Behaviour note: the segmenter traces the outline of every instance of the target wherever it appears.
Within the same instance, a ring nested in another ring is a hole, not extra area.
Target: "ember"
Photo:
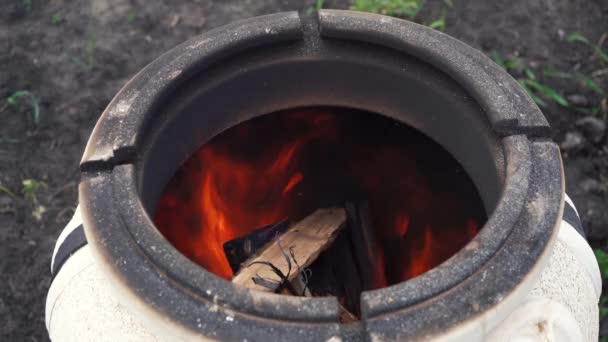
[[[222,247],[226,242],[251,234],[254,230],[286,220],[297,222],[319,208],[343,207],[348,200],[362,198],[369,200],[372,225],[375,233],[373,283],[370,288],[380,288],[412,278],[436,266],[454,254],[473,238],[486,218],[478,193],[463,169],[445,150],[418,131],[386,117],[351,109],[313,108],[284,111],[256,118],[233,127],[215,137],[196,152],[177,172],[166,188],[156,212],[155,224],[170,242],[185,255],[216,275],[230,280],[234,272]]]

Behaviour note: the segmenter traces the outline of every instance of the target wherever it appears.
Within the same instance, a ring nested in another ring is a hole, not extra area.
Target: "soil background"
[[[78,164],[88,138],[100,113],[131,76],[162,53],[182,42],[209,29],[241,19],[274,12],[313,7],[315,1],[275,0],[219,0],[215,1],[105,0],[86,1],[52,0],[0,0],[0,184],[13,194],[0,190],[0,341],[48,341],[44,321],[44,306],[46,293],[50,284],[50,261],[54,242],[72,214],[77,202]],[[593,42],[601,41],[608,29],[608,0],[523,0],[501,1],[474,0],[428,1],[415,21],[428,25],[446,12],[447,33],[487,53],[498,52],[501,56],[518,58],[535,71],[550,67],[566,72],[597,73],[596,82],[608,90],[608,65],[601,63],[590,48],[566,41],[565,36],[573,32],[580,32]],[[555,140],[562,145],[568,192],[576,204],[593,245],[605,249],[608,232],[608,163],[605,125],[601,118],[588,121],[586,115],[552,103],[543,110],[552,125]],[[591,105],[600,103],[601,97],[575,83],[552,79],[545,81],[570,99]],[[21,97],[17,106],[9,106],[5,100],[17,90],[28,90],[36,97],[40,107],[40,120],[36,125],[27,98]],[[24,179],[34,179],[40,182],[34,198],[21,193]],[[324,8],[348,8],[351,2],[325,0]]]

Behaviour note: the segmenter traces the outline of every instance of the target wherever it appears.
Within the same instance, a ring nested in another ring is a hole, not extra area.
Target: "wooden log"
[[[302,272],[300,275],[295,278],[292,282],[293,288],[297,290],[299,295],[300,294],[305,297],[313,297],[311,292],[307,285],[302,278]],[[342,323],[348,323],[355,322],[359,320],[356,316],[343,305],[340,303],[338,303],[339,307],[339,321]]]
[[[339,317],[340,323],[350,323],[355,322],[359,320],[355,315],[348,310],[342,305],[340,303],[339,308]]]
[[[312,297],[312,293],[308,287],[307,280],[302,273],[306,271],[301,269],[299,275],[294,278],[295,279],[291,281],[291,284],[296,293],[295,294],[295,295],[307,297]]]
[[[290,282],[299,274],[301,270],[310,265],[319,255],[323,251],[329,247],[346,224],[346,214],[343,208],[331,208],[329,209],[319,209],[291,227],[283,234],[269,243],[254,256],[244,263],[240,271],[233,277],[232,282],[239,285],[266,292],[274,292],[286,285],[291,286]],[[275,271],[280,271],[287,279],[282,279]],[[269,265],[275,266],[274,270]]]
[[[350,312],[360,316],[360,297],[362,290],[361,276],[354,259],[349,239],[349,230],[347,229],[341,233],[328,253],[333,262],[332,269],[334,276],[337,280],[338,284],[337,295],[343,299],[344,307]]]
[[[379,265],[376,264],[376,257],[378,253],[377,246],[377,242],[371,222],[369,203],[366,201],[348,201],[345,206],[348,219],[348,232],[351,238],[351,243],[352,249],[359,271],[361,279],[362,290],[369,290],[373,288],[375,275],[374,271],[378,270]]]
[[[353,254],[350,244],[350,239],[348,228],[341,232],[329,249],[321,254],[319,258],[310,266],[310,271],[311,275],[308,286],[313,296],[335,296],[342,299],[345,307],[350,311],[356,314],[359,314],[360,295],[362,291],[361,278]]]

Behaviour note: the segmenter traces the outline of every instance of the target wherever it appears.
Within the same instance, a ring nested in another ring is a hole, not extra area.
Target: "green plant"
[[[504,69],[513,75],[521,74],[525,77],[518,77],[517,80],[535,102],[542,107],[546,107],[547,103],[544,99],[549,99],[562,106],[568,107],[569,105],[568,101],[554,89],[541,83],[532,69],[526,66],[518,59],[506,60],[501,57],[498,53],[494,52],[493,54],[493,58],[496,63]]]
[[[543,69],[543,76],[553,78],[568,79],[572,78],[573,75],[569,73],[556,70],[551,67],[550,67]]]
[[[32,215],[38,222],[41,221],[43,216],[46,211],[45,207],[39,204],[38,197],[38,192],[42,189],[46,189],[47,185],[43,182],[32,179],[24,179],[22,182],[22,192],[26,200],[30,201],[33,206]]]
[[[608,276],[608,254],[601,249],[597,248],[593,250],[597,260],[602,278],[605,281]],[[602,295],[600,299],[599,307],[600,311],[600,320],[608,316],[608,306],[607,308],[608,301],[608,297]]]
[[[596,93],[599,95],[606,95],[606,93],[602,87],[593,80],[593,79],[582,74],[577,74],[576,77],[582,86],[587,88]]]
[[[581,86],[590,90],[600,95],[605,95],[606,93],[602,87],[596,82],[592,78],[580,73],[576,73],[572,74],[564,72],[556,71],[552,69],[547,70],[543,71],[543,76],[553,78],[568,79],[572,79],[577,81]]]
[[[0,191],[1,193],[5,193],[14,199],[18,198],[17,197],[11,190],[4,186],[0,184]]]
[[[585,37],[582,34],[578,33],[572,33],[565,39],[569,42],[579,42],[584,44],[593,49],[595,52],[604,63],[608,63],[608,53],[605,51],[599,46],[592,43]]]
[[[602,99],[599,104],[588,107],[573,106],[572,109],[583,114],[594,115],[603,114],[604,120],[608,120],[608,109],[606,105],[604,105],[608,98],[608,94],[605,89],[592,78],[581,73],[570,73],[558,71],[552,68],[548,68],[543,71],[543,77],[564,79],[576,81],[581,87],[599,95]]]
[[[415,18],[423,6],[424,2],[423,0],[355,0],[351,8],[351,10],[375,13],[392,16],[412,19]]]
[[[560,105],[565,107],[569,106],[568,101],[557,92],[557,91],[550,87],[542,84],[535,79],[537,78],[531,78],[529,74],[527,79],[519,79],[518,81],[539,106],[546,107],[547,103],[541,98],[543,97],[552,100]],[[530,69],[526,69],[526,70],[531,72]]]
[[[25,198],[30,200],[33,202],[37,202],[37,194],[40,189],[46,189],[47,187],[45,183],[34,179],[24,179],[22,182],[22,192]]]
[[[127,23],[132,24],[136,21],[138,17],[136,13],[134,12],[129,12],[127,15]]]
[[[63,21],[63,17],[59,13],[55,13],[51,15],[51,23],[54,25],[58,25]]]
[[[595,250],[594,248],[594,253],[597,260],[602,278],[604,279],[608,277],[608,253],[604,252],[602,249],[596,248]]]
[[[444,32],[446,28],[446,16],[447,14],[445,10],[444,10],[440,18],[434,21],[430,24],[429,23],[429,27],[437,30],[440,31]]]
[[[40,109],[38,101],[34,94],[29,91],[25,90],[18,90],[11,95],[7,98],[6,103],[8,107],[15,111],[18,109],[19,99],[22,98],[29,98],[31,105],[33,109],[33,115],[34,123],[38,126],[40,115]]]
[[[493,60],[501,67],[507,71],[509,72],[513,70],[515,70],[521,68],[521,61],[518,59],[508,59],[506,60],[501,57],[497,52],[493,52],[492,55]]]
[[[316,11],[317,11],[321,10],[324,6],[324,0],[316,0],[314,4],[306,8],[306,14],[310,16],[311,15]]]
[[[95,59],[96,41],[95,37],[92,37],[87,41],[85,50],[86,54],[86,59],[88,68],[92,68],[95,64]]]
[[[598,306],[599,304],[599,313],[600,319],[603,319],[608,316],[608,309],[607,305],[608,303],[608,297],[604,296],[601,296],[600,299]]]

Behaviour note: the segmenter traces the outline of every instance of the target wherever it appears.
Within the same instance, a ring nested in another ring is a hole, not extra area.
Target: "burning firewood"
[[[379,267],[376,263],[378,253],[377,246],[378,246],[372,226],[369,205],[368,201],[348,201],[345,206],[348,219],[348,229],[350,238],[352,245],[352,251],[356,260],[361,280],[361,285],[363,290],[368,290],[373,289],[374,281],[374,271],[378,271]]]
[[[224,244],[225,253],[233,270],[238,271],[232,282],[262,291],[287,293],[302,296],[335,296],[340,298],[340,320],[345,323],[355,321],[360,313],[360,295],[362,291],[373,288],[377,254],[375,237],[372,227],[367,201],[348,201],[344,209],[321,209],[291,227],[284,221],[258,229],[246,236],[232,240]]]
[[[362,291],[373,289],[378,280],[374,278],[378,270],[376,262],[378,253],[376,249],[377,244],[371,222],[367,201],[348,201],[345,206],[348,219],[347,228],[341,232],[330,248],[321,255],[310,267],[312,276],[307,285],[313,295],[320,296],[332,295],[340,298],[345,308],[356,315],[360,315],[360,295]]]
[[[343,208],[332,208],[330,209],[319,209],[291,227],[284,233],[269,243],[243,265],[238,273],[232,279],[233,283],[261,291],[272,292],[280,290],[283,286],[290,287],[290,291],[296,291],[291,282],[299,275],[302,270],[316,260],[318,256],[332,244],[340,231],[346,226],[346,214]]]
[[[245,236],[234,239],[227,242],[223,245],[224,252],[232,269],[236,274],[245,262],[253,256],[263,247],[275,238],[286,231],[289,227],[289,222],[285,220],[280,222],[266,226],[256,230],[252,233]]]
[[[342,305],[340,305],[339,310],[339,319],[341,323],[348,323],[355,322],[359,320],[355,315],[348,310]]]

